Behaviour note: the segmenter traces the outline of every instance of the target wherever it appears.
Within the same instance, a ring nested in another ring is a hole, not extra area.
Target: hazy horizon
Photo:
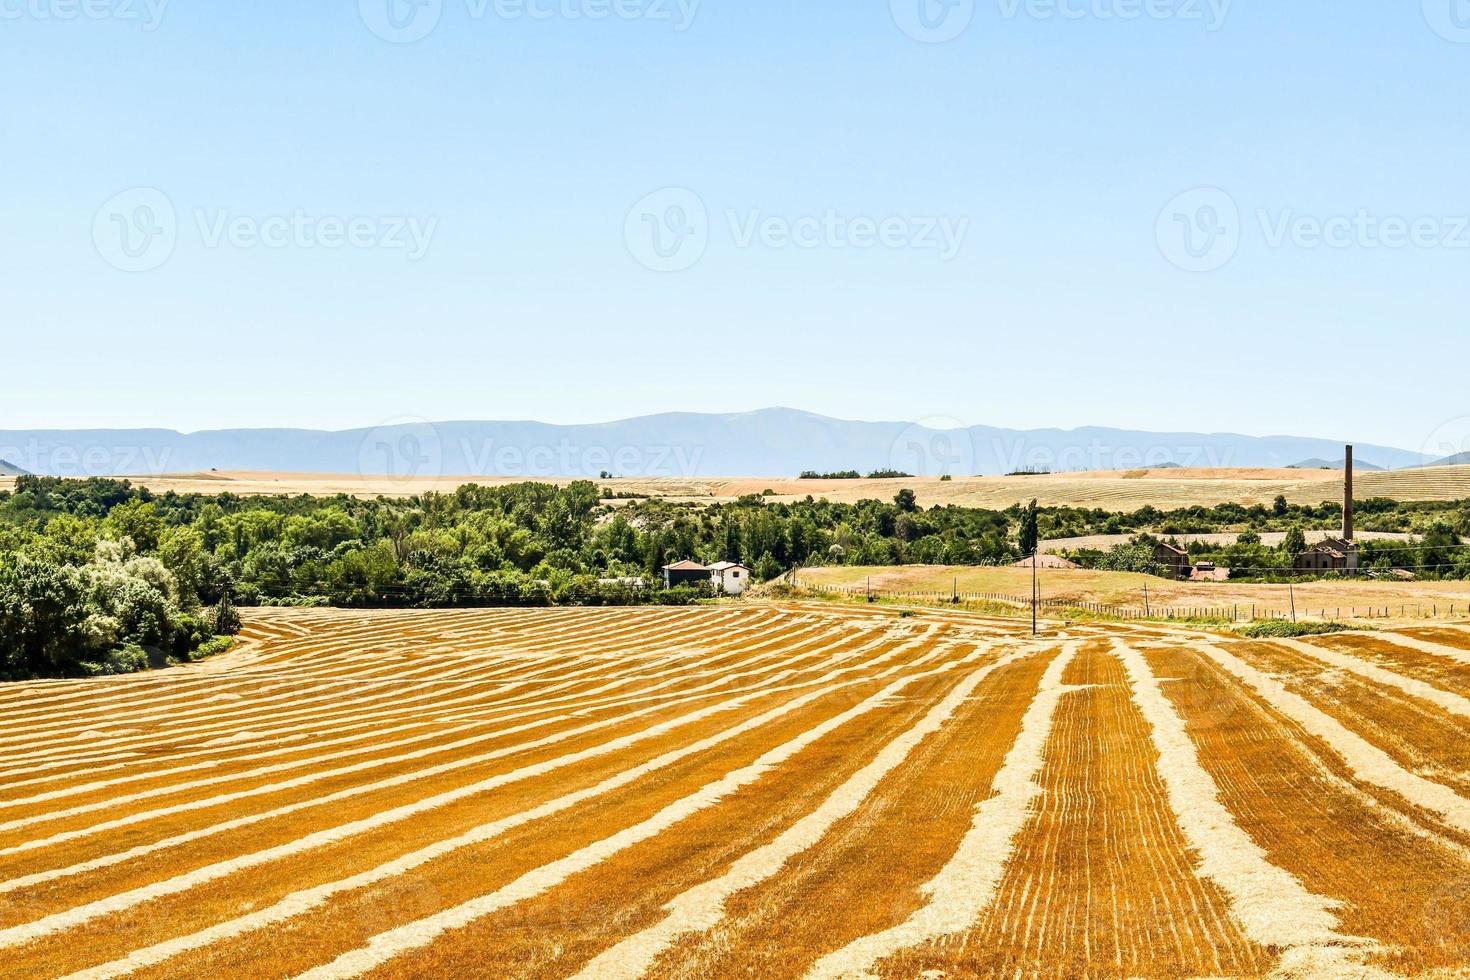
[[[113,0],[81,6],[41,0],[5,11],[0,77],[14,94],[0,127],[6,142],[7,367],[0,417],[7,427],[160,426],[186,431],[285,426],[337,430],[399,419],[531,419],[564,424],[683,410],[731,412],[784,403],[843,419],[951,420],[968,425],[1313,433],[1417,449],[1448,427],[1469,432],[1460,363],[1470,235],[1462,178],[1470,109],[1457,95],[1470,62],[1470,39],[1445,0],[1396,7],[1130,0],[872,0],[848,7],[683,0],[433,0],[249,7]]]

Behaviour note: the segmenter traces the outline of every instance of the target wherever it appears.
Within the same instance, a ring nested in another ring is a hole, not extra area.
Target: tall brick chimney
[[[1343,512],[1343,539],[1351,544],[1354,540],[1353,486],[1354,472],[1354,448],[1351,444],[1346,447],[1344,474],[1344,482],[1345,490]]]

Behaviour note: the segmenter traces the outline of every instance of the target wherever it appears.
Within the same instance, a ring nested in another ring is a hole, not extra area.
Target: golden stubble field
[[[1262,619],[1269,614],[1288,614],[1294,601],[1299,614],[1312,618],[1384,618],[1386,608],[1390,618],[1418,618],[1470,612],[1470,581],[1403,581],[1360,578],[1316,580],[1285,584],[1171,580],[1141,573],[1047,568],[1044,563],[1037,576],[1041,598],[1055,602],[1089,603],[1143,610],[1146,590],[1150,609],[1158,614],[1204,608],[1218,609],[1239,606],[1243,614],[1253,606]],[[949,595],[957,588],[962,595],[993,594],[1029,598],[1033,586],[1030,567],[912,566],[847,566],[803,568],[797,574],[797,584],[816,592],[827,590],[866,590],[869,585],[881,597],[921,596],[927,594]]]
[[[253,611],[242,647],[207,664],[122,679],[25,683],[0,688],[0,975],[8,977],[496,977],[1449,976],[1470,966],[1470,626],[1450,625],[1267,643],[1148,625],[1058,627],[1034,639],[1012,621],[932,610],[750,603],[681,609],[404,612]]]
[[[796,501],[808,495],[846,503],[867,499],[890,500],[901,488],[913,488],[921,506],[952,505],[1002,509],[1037,498],[1043,506],[1076,506],[1128,512],[1150,505],[1163,510],[1235,502],[1246,506],[1271,504],[1279,494],[1294,503],[1315,505],[1342,499],[1340,471],[1277,469],[1155,469],[1017,477],[975,477],[941,481],[935,477],[888,480],[801,480],[786,478],[652,478],[599,481],[609,498],[634,493],[679,500],[717,502],[773,490],[773,501]],[[257,472],[215,472],[129,478],[158,492],[255,495],[294,494],[408,497],[430,491],[449,492],[468,482],[492,486],[529,481],[519,478],[444,476],[417,479]],[[1356,497],[1387,497],[1400,500],[1454,500],[1470,497],[1470,465],[1356,474]],[[0,489],[10,487],[14,480],[0,480]],[[544,482],[567,483],[565,479],[549,479]]]

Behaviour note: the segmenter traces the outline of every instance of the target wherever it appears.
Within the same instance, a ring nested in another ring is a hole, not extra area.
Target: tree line
[[[1042,539],[1084,534],[1218,530],[1226,526],[1332,526],[1341,516],[1339,505],[1193,508],[1166,513],[1148,507],[1130,514],[1018,504],[1003,511],[953,506],[921,508],[912,490],[900,490],[891,501],[833,502],[811,498],[785,503],[756,495],[717,505],[652,499],[610,502],[595,482],[474,486],[404,499],[294,496],[158,495],[124,481],[20,477],[11,492],[0,492],[0,673],[9,678],[119,672],[194,657],[218,648],[237,620],[234,606],[281,604],[419,608],[482,605],[689,603],[708,596],[706,589],[659,589],[662,566],[681,559],[743,561],[764,581],[805,565],[998,565],[1018,561]],[[1464,504],[1428,505],[1369,502],[1362,510],[1364,528],[1394,530],[1441,523],[1456,534],[1470,529],[1470,512]]]

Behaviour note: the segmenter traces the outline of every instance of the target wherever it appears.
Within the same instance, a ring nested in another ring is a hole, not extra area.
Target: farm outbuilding
[[[742,594],[749,587],[751,576],[751,569],[739,562],[722,561],[709,566],[710,577],[717,593],[732,595]]]
[[[670,589],[688,585],[698,585],[711,580],[711,573],[708,567],[691,560],[686,560],[664,566],[663,573],[665,587]]]
[[[1296,565],[1298,572],[1356,571],[1359,564],[1357,543],[1339,538],[1329,538],[1313,546],[1299,556]]]
[[[711,584],[716,593],[732,595],[742,594],[749,586],[751,579],[751,568],[737,562],[723,561],[707,566],[688,559],[663,567],[665,588],[673,588],[683,585],[696,586],[705,583]]]
[[[1160,568],[1160,573],[1166,576],[1181,579],[1189,577],[1193,573],[1189,555],[1186,550],[1167,543],[1161,542],[1155,545],[1153,557],[1154,561]]]

